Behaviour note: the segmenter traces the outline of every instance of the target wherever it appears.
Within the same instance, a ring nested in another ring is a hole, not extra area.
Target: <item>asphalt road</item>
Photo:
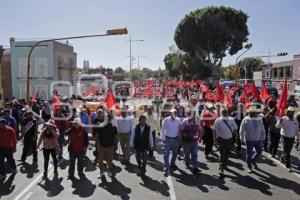
[[[269,158],[265,152],[259,163],[259,170],[255,170],[254,174],[248,174],[245,169],[244,150],[241,158],[234,153],[232,154],[230,163],[224,180],[220,179],[218,173],[218,152],[214,151],[211,161],[205,161],[202,144],[199,147],[199,157],[198,159],[201,171],[197,176],[192,175],[191,170],[186,169],[183,161],[176,161],[180,169],[172,173],[172,175],[166,178],[163,172],[162,145],[160,141],[156,153],[157,160],[153,162],[149,162],[147,169],[147,178],[142,178],[137,175],[138,171],[134,156],[131,157],[132,165],[127,169],[117,160],[114,161],[114,178],[98,179],[99,171],[92,162],[93,158],[92,151],[93,145],[91,144],[88,153],[88,157],[92,160],[86,160],[85,169],[86,179],[79,180],[78,177],[73,181],[67,179],[68,161],[69,157],[65,147],[64,161],[60,163],[59,178],[53,178],[53,168],[50,164],[49,171],[49,180],[42,179],[43,169],[43,159],[42,152],[39,152],[39,159],[37,168],[31,165],[32,157],[28,157],[26,165],[22,165],[18,162],[18,172],[15,176],[9,175],[5,181],[0,183],[0,199],[16,200],[67,199],[79,199],[83,198],[90,199],[143,199],[147,200],[160,199],[169,199],[173,200],[180,199],[211,199],[209,200],[240,199],[246,200],[255,199],[270,199],[293,200],[300,199],[300,182],[299,152],[293,151],[292,164],[293,162],[293,173],[289,172],[282,166],[278,160]],[[22,143],[18,143],[18,148],[15,158],[19,159],[21,155]]]
[[[49,180],[42,179],[43,171],[43,157],[42,152],[38,152],[38,166],[31,165],[32,161],[31,155],[27,159],[27,164],[23,165],[17,161],[18,167],[18,172],[15,176],[8,173],[6,180],[0,183],[0,199],[9,200],[23,200],[70,199],[74,200],[83,198],[88,199],[121,199],[152,200],[156,199],[169,200],[197,200],[201,199],[218,200],[230,199],[235,200],[256,200],[260,199],[269,200],[300,200],[300,169],[299,152],[294,150],[292,154],[292,163],[293,173],[288,172],[277,159],[269,158],[267,153],[264,152],[262,157],[258,163],[259,169],[255,170],[253,174],[248,174],[246,171],[244,147],[240,158],[234,152],[231,156],[229,166],[224,180],[219,178],[218,171],[218,152],[214,150],[211,161],[205,161],[202,143],[199,147],[198,156],[199,164],[201,171],[197,176],[192,175],[191,171],[185,168],[183,161],[176,161],[180,170],[173,172],[168,178],[164,177],[163,166],[163,146],[159,139],[157,150],[155,153],[157,160],[153,162],[149,162],[147,169],[147,177],[143,179],[137,175],[138,171],[134,156],[131,157],[132,164],[126,170],[119,160],[114,160],[114,178],[98,179],[99,169],[91,162],[94,158],[92,154],[93,144],[91,143],[87,154],[90,160],[86,160],[84,170],[86,175],[86,179],[79,180],[78,177],[72,181],[67,179],[68,163],[69,157],[65,147],[64,150],[64,161],[60,163],[59,174],[58,178],[53,178],[53,168],[51,164],[49,166]],[[16,160],[20,159],[22,151],[22,141],[17,144],[17,151],[14,155]],[[280,148],[279,156],[282,149]]]

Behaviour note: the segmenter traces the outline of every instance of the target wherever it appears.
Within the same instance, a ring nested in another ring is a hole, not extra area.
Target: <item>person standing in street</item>
[[[4,162],[6,158],[11,168],[13,173],[17,173],[16,164],[16,163],[13,157],[13,154],[16,150],[16,139],[15,130],[10,127],[6,125],[6,121],[4,118],[0,118],[0,180],[5,179],[6,175],[5,162]]]
[[[43,129],[39,138],[38,145],[38,149],[43,142],[44,167],[44,178],[47,178],[48,176],[48,169],[50,153],[52,158],[54,166],[54,174],[57,178],[58,174],[57,167],[58,169],[57,163],[57,159],[56,155],[59,148],[58,140],[57,140],[59,136],[59,131],[56,126],[54,120],[50,119],[46,124],[45,122],[45,128]]]
[[[171,116],[165,118],[162,122],[162,126],[161,131],[162,139],[164,143],[164,158],[165,176],[169,175],[170,166],[172,170],[177,170],[178,168],[175,163],[177,158],[178,153],[179,139],[180,132],[181,128],[181,120],[177,117],[176,116],[176,109],[172,109],[170,110]],[[171,166],[170,163],[170,151],[172,151]]]
[[[215,112],[214,113],[214,108],[212,104],[211,103],[207,103],[205,106],[206,108],[201,115],[201,119],[203,126],[203,143],[205,146],[205,158],[208,159],[209,159],[209,155],[211,152],[213,148],[214,142],[214,137],[212,127],[217,116]]]
[[[233,146],[232,139],[234,136],[234,132],[236,132],[238,128],[233,118],[229,116],[228,110],[226,108],[222,108],[220,112],[221,116],[216,119],[214,123],[213,130],[215,131],[217,139],[219,145],[220,157],[219,161],[220,165],[219,170],[220,176],[223,177],[224,175],[224,169],[226,168],[230,152],[231,151]]]
[[[97,141],[98,154],[98,158],[99,160],[98,165],[100,169],[100,178],[104,176],[104,173],[106,169],[107,171],[107,175],[112,178],[113,158],[114,150],[114,146],[118,133],[117,129],[111,122],[113,117],[109,114],[106,116],[107,120],[106,124],[102,127],[100,125],[101,121],[94,121],[95,126],[94,130],[96,135],[95,137]],[[103,162],[106,161],[106,164]],[[98,118],[94,119],[97,120]]]
[[[186,167],[189,168],[191,163],[192,165],[192,171],[195,175],[196,174],[200,171],[198,167],[198,143],[201,137],[201,135],[200,120],[196,118],[196,114],[195,111],[189,110],[188,113],[188,117],[184,119],[183,120],[181,124],[182,136],[183,146],[185,157],[184,155],[185,163]]]
[[[60,134],[58,140],[59,145],[61,150],[60,154],[58,156],[59,160],[63,159],[62,155],[63,151],[63,147],[65,142],[65,133],[67,129],[69,121],[68,123],[67,116],[64,115],[63,112],[64,107],[61,105],[56,109],[54,109],[54,116],[51,118],[55,120],[55,125],[56,125],[58,129]]]
[[[119,139],[121,147],[124,157],[124,164],[127,166],[130,162],[130,141],[131,135],[134,130],[134,122],[133,118],[128,116],[127,109],[126,107],[123,107],[121,111],[121,118],[120,116],[117,120],[117,127],[119,134]]]
[[[155,160],[154,151],[156,139],[156,134],[160,135],[159,134],[159,123],[158,119],[157,114],[153,112],[153,106],[148,106],[147,109],[146,117],[147,117],[146,121],[147,125],[149,125],[151,129],[151,132],[153,140],[153,148],[150,148],[149,151],[149,159],[151,160]]]
[[[242,122],[241,124],[240,131],[240,138],[242,142],[246,142],[246,160],[249,174],[250,173],[252,173],[252,166],[253,164],[255,169],[259,169],[256,163],[256,161],[260,156],[262,153],[262,141],[264,141],[265,137],[265,130],[262,118],[257,116],[259,112],[255,106],[251,106],[248,110],[249,116],[245,117]],[[255,152],[253,152],[253,148],[255,148]]]
[[[141,176],[145,176],[146,170],[147,161],[148,157],[147,153],[149,149],[153,149],[153,136],[151,132],[151,128],[150,126],[146,124],[146,119],[147,119],[145,115],[140,115],[139,118],[139,122],[135,127],[135,129],[131,136],[130,145],[131,149],[134,149],[135,151],[136,160],[139,168],[141,172]]]
[[[76,118],[71,122],[71,126],[66,132],[69,136],[69,144],[68,148],[70,160],[69,170],[68,171],[68,175],[69,179],[73,179],[74,178],[75,164],[77,158],[77,167],[78,175],[80,178],[84,178],[85,176],[83,172],[84,164],[84,157],[86,153],[89,141],[88,139],[88,135],[86,131],[82,125],[81,122],[80,118]]]
[[[17,124],[15,118],[11,116],[10,111],[10,109],[5,109],[4,112],[4,117],[7,123],[7,125],[14,129],[16,132],[17,126],[16,128]]]
[[[285,164],[286,168],[291,172],[292,171],[291,167],[290,154],[294,144],[295,138],[295,137],[299,138],[298,131],[299,133],[299,125],[297,119],[294,117],[295,111],[294,107],[290,106],[289,106],[287,110],[287,114],[279,120],[276,126],[277,128],[281,127],[280,133],[282,138],[283,146],[283,153],[280,158],[281,162]]]
[[[38,125],[37,121],[33,116],[33,112],[31,111],[27,111],[24,115],[22,122],[23,127],[22,128],[22,135],[24,135],[23,148],[23,150],[21,158],[22,163],[25,163],[28,153],[28,152],[30,148],[32,149],[33,159],[33,164],[37,164],[38,159],[37,154],[37,137]]]
[[[276,117],[274,112],[271,112],[269,120],[269,134],[270,138],[269,153],[271,157],[275,158],[277,153],[278,148],[280,140],[280,132],[281,128],[280,127],[276,127],[277,121],[278,123],[277,117]]]

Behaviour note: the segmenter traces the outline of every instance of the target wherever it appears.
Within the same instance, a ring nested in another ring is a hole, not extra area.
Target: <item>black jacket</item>
[[[137,126],[136,124],[135,130],[134,147],[134,149],[142,151],[145,150],[149,149],[150,145],[149,142],[150,126],[149,127],[146,123],[142,134],[141,133],[141,129],[139,123]]]

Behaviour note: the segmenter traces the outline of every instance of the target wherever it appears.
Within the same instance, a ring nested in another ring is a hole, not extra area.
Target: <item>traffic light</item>
[[[281,52],[277,53],[277,56],[285,56],[289,53],[285,52]]]

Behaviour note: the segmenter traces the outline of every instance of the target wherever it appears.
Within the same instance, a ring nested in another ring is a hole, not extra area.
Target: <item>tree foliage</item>
[[[178,25],[176,29],[174,39],[179,49],[190,54],[188,55],[197,60],[197,63],[203,63],[197,67],[200,68],[204,66],[209,68],[219,66],[221,66],[224,56],[225,58],[227,51],[229,55],[233,55],[243,48],[243,43],[248,40],[247,36],[249,35],[247,24],[247,19],[248,17],[244,12],[228,7],[220,6],[222,7],[207,7],[193,11],[184,17]]]
[[[248,58],[242,59],[239,63],[238,61],[238,66],[240,74],[240,77],[242,77],[246,79],[253,79],[253,72],[256,71],[261,71],[262,69],[261,67],[263,64],[264,63],[261,58],[250,57]],[[245,75],[245,69],[247,70]]]
[[[189,80],[204,79],[212,75],[211,70],[211,69],[194,57],[189,54],[190,53],[186,53],[179,51],[171,51],[170,53],[165,56],[164,61],[166,69],[170,78],[177,79]]]
[[[114,70],[114,74],[123,74],[121,75],[125,74],[125,70],[121,67],[118,67]]]

